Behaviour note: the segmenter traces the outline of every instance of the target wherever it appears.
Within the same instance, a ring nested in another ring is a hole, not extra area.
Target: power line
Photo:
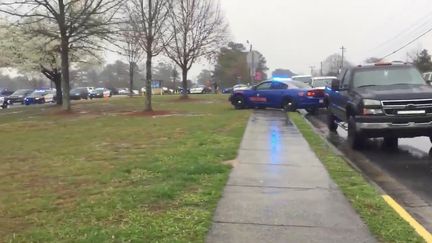
[[[428,13],[429,14],[423,16],[416,21],[405,28],[397,34],[383,42],[368,51],[370,51],[375,50],[388,44],[403,36],[408,36],[425,26],[429,25],[429,24],[432,20],[432,19],[430,19],[432,16],[432,11]]]
[[[392,55],[398,52],[408,46],[414,42],[427,34],[432,31],[432,28],[428,29],[427,31],[423,33],[419,36],[409,42],[396,50],[392,52],[381,58],[381,60],[387,58],[387,57]]]

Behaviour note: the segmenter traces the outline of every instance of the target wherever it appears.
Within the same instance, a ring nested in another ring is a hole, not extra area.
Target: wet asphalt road
[[[360,151],[354,151],[347,146],[346,139],[347,134],[345,130],[339,127],[336,134],[329,132],[326,125],[326,113],[323,111],[316,115],[306,115],[306,117],[327,139],[332,144],[359,168],[372,181],[378,185],[388,194],[405,207],[406,210],[431,232],[432,230],[432,173],[429,164],[432,160],[428,153],[432,149],[432,144],[428,138],[424,137],[404,139],[399,139],[399,147],[395,150],[390,150],[383,147],[381,139],[370,139],[365,148]]]

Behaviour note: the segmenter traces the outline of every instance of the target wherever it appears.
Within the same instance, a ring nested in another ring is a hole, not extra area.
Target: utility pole
[[[250,63],[249,72],[250,70],[250,79],[251,83],[254,83],[255,71],[255,60],[253,46],[252,44],[248,39],[246,43],[249,45],[249,54],[251,58]]]
[[[310,73],[313,77],[313,73],[315,66],[310,66]]]
[[[321,60],[320,65],[320,76],[323,76],[323,63]]]
[[[341,49],[342,53],[342,54],[341,57],[342,55],[341,69],[343,69],[344,65],[344,56],[346,49],[343,45],[340,49]]]

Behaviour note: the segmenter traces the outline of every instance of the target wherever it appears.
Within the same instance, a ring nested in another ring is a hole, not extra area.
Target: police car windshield
[[[378,68],[366,69],[359,69],[354,72],[353,80],[353,84],[355,88],[362,87],[372,86],[393,85],[401,85],[405,84],[410,85],[425,85],[426,83],[422,77],[419,71],[413,67],[406,67],[402,66],[400,67],[388,67],[384,68],[382,67]]]

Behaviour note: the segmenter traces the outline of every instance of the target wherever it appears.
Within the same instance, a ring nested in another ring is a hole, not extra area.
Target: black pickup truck
[[[328,106],[328,127],[330,131],[336,131],[338,122],[346,122],[348,129],[348,141],[353,149],[361,148],[367,138],[384,137],[384,146],[398,147],[398,138],[407,137],[427,136],[432,139],[432,86],[426,83],[419,71],[412,64],[402,63],[381,63],[372,65],[352,67],[342,72],[340,80],[333,80],[331,86],[326,89],[326,102]]]

